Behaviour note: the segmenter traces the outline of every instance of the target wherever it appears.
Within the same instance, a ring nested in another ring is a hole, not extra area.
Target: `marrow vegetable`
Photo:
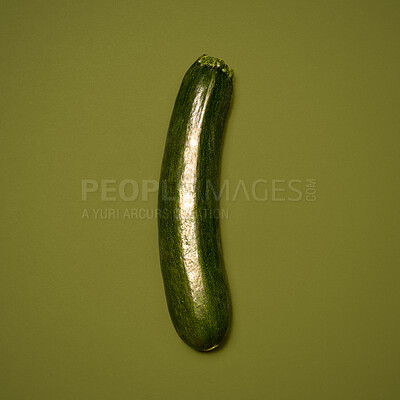
[[[160,262],[168,308],[175,329],[184,342],[198,351],[209,351],[219,346],[228,332],[231,319],[231,301],[224,266],[221,243],[219,220],[219,183],[220,161],[224,126],[232,95],[233,85],[233,72],[221,59],[203,55],[189,68],[182,81],[175,103],[170,122],[166,141],[160,176],[158,201],[158,219]]]

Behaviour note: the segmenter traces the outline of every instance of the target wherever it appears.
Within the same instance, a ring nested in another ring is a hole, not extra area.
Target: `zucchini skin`
[[[200,351],[209,351],[219,346],[228,332],[231,320],[231,300],[223,260],[218,213],[218,197],[213,193],[219,193],[219,183],[220,163],[224,126],[232,95],[233,85],[233,71],[220,59],[203,55],[189,68],[182,81],[175,103],[168,130],[161,170],[158,199],[158,217],[160,261],[167,303],[172,322],[178,334],[183,341],[194,349]]]

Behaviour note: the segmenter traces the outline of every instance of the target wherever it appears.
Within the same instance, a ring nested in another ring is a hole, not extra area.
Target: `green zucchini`
[[[159,184],[158,207],[159,246],[161,267],[168,308],[174,326],[178,334],[186,344],[199,351],[209,351],[219,346],[228,332],[231,319],[231,301],[224,266],[221,243],[219,220],[219,183],[220,161],[224,126],[232,95],[233,85],[233,71],[220,59],[203,55],[189,68],[182,81],[175,103],[170,122],[166,141]]]

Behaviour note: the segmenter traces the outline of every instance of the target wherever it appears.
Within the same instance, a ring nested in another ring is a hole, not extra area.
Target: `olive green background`
[[[400,399],[399,374],[399,145],[400,6],[398,1],[169,1],[7,1],[0,3],[0,120],[1,160],[0,397],[5,400],[246,399]],[[203,53],[223,58],[235,71],[235,92],[224,143],[222,177],[235,186],[241,180],[250,191],[255,180],[267,180],[256,190],[271,189],[272,180],[284,180],[280,187],[286,188],[288,180],[297,180],[317,179],[317,201],[289,201],[281,191],[284,201],[258,201],[242,192],[221,201],[229,216],[222,220],[223,247],[234,307],[234,319],[229,339],[221,350],[205,354],[195,352],[180,341],[173,328],[166,307],[158,257],[156,218],[83,219],[83,209],[155,210],[156,192],[127,203],[117,193],[117,201],[102,201],[100,190],[82,201],[81,182],[86,179],[124,181],[157,180],[171,111],[184,72]]]

